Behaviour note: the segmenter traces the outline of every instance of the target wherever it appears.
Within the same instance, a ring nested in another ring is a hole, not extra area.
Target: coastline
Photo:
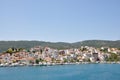
[[[0,67],[17,67],[30,66],[49,66],[62,65],[73,65],[86,64],[120,64],[120,62],[78,62],[74,63],[47,63],[33,64],[15,64],[17,63],[11,64],[0,64]]]

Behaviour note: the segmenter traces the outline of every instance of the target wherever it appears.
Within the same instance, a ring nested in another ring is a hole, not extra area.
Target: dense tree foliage
[[[120,57],[116,54],[114,53],[110,53],[110,57],[106,60],[109,61],[120,61]]]
[[[14,48],[12,47],[17,48],[21,48],[30,49],[30,48],[35,46],[39,46],[39,45],[44,47],[47,46],[53,48],[59,49],[74,48],[78,48],[82,46],[86,46],[97,47],[103,47],[101,46],[107,47],[111,47],[120,48],[120,41],[112,41],[98,40],[87,40],[85,41],[84,41],[73,43],[58,42],[56,43],[50,42],[38,41],[0,41],[0,52],[2,52],[8,50],[10,48]]]

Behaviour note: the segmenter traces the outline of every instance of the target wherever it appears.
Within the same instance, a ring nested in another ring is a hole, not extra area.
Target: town
[[[0,53],[0,67],[9,66],[27,66],[25,65],[30,66],[39,65],[41,66],[54,65],[73,64],[78,64],[95,63],[116,63],[120,64],[120,49],[116,48],[103,47],[99,48],[90,47],[86,46],[82,46],[79,48],[74,48],[61,50],[55,49],[48,47],[36,46],[28,50],[21,48],[17,49],[19,48],[10,48],[6,51],[2,53]]]

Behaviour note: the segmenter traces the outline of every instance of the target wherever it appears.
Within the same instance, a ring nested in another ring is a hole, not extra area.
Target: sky
[[[0,0],[0,40],[37,40],[41,41],[60,42],[74,42],[86,40],[120,40],[120,0]]]

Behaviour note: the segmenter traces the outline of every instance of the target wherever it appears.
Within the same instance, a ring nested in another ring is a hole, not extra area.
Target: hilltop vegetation
[[[47,46],[53,48],[59,49],[74,48],[78,48],[82,46],[87,46],[96,47],[100,47],[104,46],[105,47],[109,47],[120,48],[120,40],[116,41],[112,41],[100,40],[85,40],[87,41],[84,41],[73,43],[58,42],[57,43],[51,42],[37,41],[0,41],[0,52],[6,51],[8,48],[14,48],[12,47],[19,48],[23,48],[28,49],[35,46],[39,46],[39,45],[44,47]]]

